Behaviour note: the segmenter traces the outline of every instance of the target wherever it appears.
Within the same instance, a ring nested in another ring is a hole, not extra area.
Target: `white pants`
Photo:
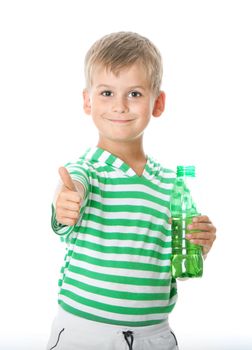
[[[60,308],[53,323],[51,333],[47,347],[47,350],[132,350],[177,350],[178,348],[176,337],[171,330],[167,320],[157,325],[142,327],[127,327],[107,324],[91,321],[71,314]]]

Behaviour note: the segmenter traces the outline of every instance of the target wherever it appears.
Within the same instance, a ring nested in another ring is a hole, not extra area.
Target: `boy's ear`
[[[152,114],[155,117],[160,117],[163,112],[165,108],[165,99],[166,97],[164,92],[162,90],[156,98],[153,109]]]
[[[83,103],[83,108],[86,114],[90,115],[91,113],[91,105],[90,96],[88,90],[89,89],[84,89],[83,92],[83,99],[84,105]]]

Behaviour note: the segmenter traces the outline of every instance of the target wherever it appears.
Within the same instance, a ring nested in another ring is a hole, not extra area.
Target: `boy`
[[[127,32],[109,34],[97,41],[87,53],[85,62],[86,88],[83,93],[85,113],[92,116],[99,134],[97,146],[88,150],[76,163],[70,163],[59,169],[62,184],[53,206],[52,225],[55,232],[63,237],[68,244],[68,249],[60,280],[59,302],[59,311],[54,323],[47,349],[76,350],[107,349],[136,349],[152,350],[165,349],[169,350],[178,349],[177,341],[168,323],[168,316],[176,302],[176,281],[171,278],[170,264],[171,258],[171,243],[169,197],[175,175],[145,154],[143,146],[143,135],[151,117],[160,117],[165,108],[165,94],[160,89],[162,74],[161,56],[155,46],[147,39],[135,33]],[[215,238],[215,228],[207,216],[199,216],[191,228],[201,231],[190,236],[190,240],[203,246],[204,256],[208,253]]]

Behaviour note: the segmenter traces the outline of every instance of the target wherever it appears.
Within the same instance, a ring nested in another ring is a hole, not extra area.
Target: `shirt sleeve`
[[[85,208],[86,205],[89,192],[89,183],[88,168],[85,164],[77,163],[68,163],[64,166],[68,171],[72,179],[79,182],[83,185],[84,189],[85,196],[82,202],[80,213],[80,218],[78,222],[73,226],[69,226],[58,223],[56,219],[56,214],[55,203],[52,204],[51,226],[53,231],[57,234],[61,236],[69,236],[73,232],[75,227],[78,226],[80,221],[81,221]]]

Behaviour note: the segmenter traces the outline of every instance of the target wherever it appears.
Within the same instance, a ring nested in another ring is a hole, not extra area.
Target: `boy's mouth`
[[[133,119],[107,119],[111,122],[116,123],[121,123],[122,124],[127,123],[133,121]]]

